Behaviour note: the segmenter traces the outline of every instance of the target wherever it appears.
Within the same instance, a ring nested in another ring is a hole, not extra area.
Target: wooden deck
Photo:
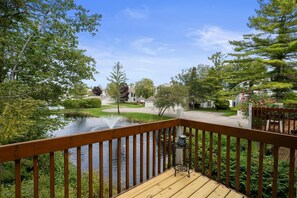
[[[217,197],[238,198],[246,197],[245,196],[234,191],[221,184],[206,177],[201,175],[200,173],[192,172],[189,179],[186,172],[181,172],[177,173],[177,176],[174,176],[174,169],[172,168],[164,173],[134,188],[118,196],[118,197],[123,198],[130,198],[134,197],[141,198],[160,197],[164,198],[167,197],[182,198],[189,197],[194,198],[201,197],[206,197],[213,198]]]

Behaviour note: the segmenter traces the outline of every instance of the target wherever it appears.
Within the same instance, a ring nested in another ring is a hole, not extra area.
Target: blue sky
[[[99,13],[103,15],[99,32],[93,37],[87,33],[79,34],[79,47],[87,50],[87,54],[95,58],[97,63],[96,67],[99,73],[95,75],[96,81],[85,81],[90,86],[102,85],[104,88],[108,82],[106,78],[108,77],[115,63],[119,61],[123,66],[128,78],[128,83],[134,83],[144,78],[148,78],[153,80],[156,86],[161,84],[170,82],[170,78],[180,73],[182,69],[186,69],[199,64],[212,64],[207,58],[219,50],[225,53],[232,52],[232,47],[228,44],[228,40],[237,40],[241,39],[243,34],[253,31],[247,27],[248,17],[254,15],[258,5],[257,0],[189,0],[185,1],[177,0],[109,0],[76,0],[76,3],[82,5],[93,13]]]

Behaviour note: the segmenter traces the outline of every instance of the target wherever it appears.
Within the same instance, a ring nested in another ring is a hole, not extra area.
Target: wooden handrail
[[[194,128],[195,128],[206,131],[214,131],[219,134],[226,135],[233,137],[235,137],[253,141],[262,142],[268,144],[276,145],[282,147],[297,149],[297,136],[288,135],[286,134],[276,133],[252,129],[248,129],[236,127],[232,127],[223,125],[213,124],[202,122],[188,120],[182,119],[181,121],[181,125],[185,127]]]
[[[175,139],[176,133],[176,127],[182,126],[185,134],[189,134],[189,144],[192,145],[194,150],[189,149],[189,154],[190,167],[197,171],[201,170],[202,174],[215,179],[219,182],[224,181],[226,186],[230,186],[240,192],[241,172],[242,174],[241,166],[247,166],[246,191],[244,192],[247,196],[251,196],[251,176],[252,144],[255,142],[259,143],[258,178],[258,196],[262,196],[263,172],[265,169],[264,158],[265,160],[265,145],[269,144],[274,147],[273,154],[274,159],[273,170],[273,183],[272,196],[276,198],[277,194],[278,160],[279,148],[283,147],[288,148],[290,153],[288,162],[289,170],[288,183],[289,197],[293,197],[295,174],[294,161],[297,148],[297,136],[272,132],[213,124],[183,119],[173,119],[170,120],[101,131],[90,132],[67,136],[0,146],[0,163],[11,161],[15,161],[15,197],[21,197],[21,159],[29,157],[33,157],[34,181],[34,193],[38,196],[38,156],[42,154],[49,154],[50,162],[50,192],[51,197],[55,197],[54,158],[54,153],[61,150],[64,154],[64,196],[69,197],[69,174],[68,172],[69,152],[71,148],[76,148],[77,152],[77,196],[81,197],[81,179],[82,175],[81,164],[81,150],[82,146],[88,146],[89,196],[93,195],[92,180],[93,176],[93,144],[99,143],[99,152],[100,196],[103,196],[103,182],[104,177],[103,168],[103,143],[108,143],[108,163],[110,168],[112,165],[112,140],[117,141],[117,171],[116,175],[117,181],[117,192],[121,194],[123,188],[127,189],[138,184],[153,177],[170,168],[174,162],[174,154],[171,149],[171,141]],[[241,140],[247,140],[247,160],[246,164],[240,164],[241,152]],[[113,181],[112,170],[109,168],[109,196],[113,197]],[[235,155],[232,155],[231,138],[236,141]],[[125,177],[121,173],[121,165],[125,162],[126,164]],[[126,161],[121,160],[121,152],[126,150]],[[222,178],[222,163],[225,163],[225,179]],[[235,170],[231,169],[232,160],[235,161]],[[129,157],[129,147],[132,147],[133,152]],[[122,177],[126,180],[127,184],[121,184]],[[126,149],[120,149],[122,144],[126,144]],[[136,142],[139,136],[140,144],[136,144]],[[139,162],[135,156],[140,156]],[[235,178],[233,178],[232,172],[235,172]],[[132,158],[133,164],[128,160]],[[133,174],[133,178],[129,179],[131,174]],[[132,172],[129,167],[134,167]],[[139,178],[135,175],[139,172]],[[232,187],[232,181],[236,182]],[[225,143],[223,148],[223,138]],[[151,143],[148,140],[153,139]],[[216,169],[217,172],[212,172]],[[223,149],[225,153],[223,156]]]
[[[170,120],[159,122],[137,125],[115,129],[111,129],[103,131],[99,131],[83,133],[79,134],[53,138],[24,142],[6,145],[0,146],[0,163],[8,161],[12,161],[23,158],[35,156],[52,152],[61,151],[67,149],[90,144],[121,138],[123,137],[146,133],[146,132],[160,129],[161,128],[167,128],[180,125],[180,121],[181,120],[177,119]]]

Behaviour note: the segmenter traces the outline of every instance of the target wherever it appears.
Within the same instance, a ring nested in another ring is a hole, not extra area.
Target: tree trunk
[[[120,113],[119,104],[120,102],[118,98],[117,103],[117,109],[119,115]]]

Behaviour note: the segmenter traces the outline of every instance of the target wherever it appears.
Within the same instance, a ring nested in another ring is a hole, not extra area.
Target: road
[[[220,113],[215,112],[189,111],[185,111],[184,114],[183,118],[191,120],[193,120],[210,123],[224,125],[236,127],[248,128],[248,120],[236,115],[234,116],[224,116]],[[120,108],[120,112],[139,112],[143,113],[156,114],[158,113],[157,109],[141,108]],[[172,117],[177,117],[177,112],[172,110],[169,110],[164,113],[164,115]],[[117,112],[117,109],[107,109],[106,112]]]

